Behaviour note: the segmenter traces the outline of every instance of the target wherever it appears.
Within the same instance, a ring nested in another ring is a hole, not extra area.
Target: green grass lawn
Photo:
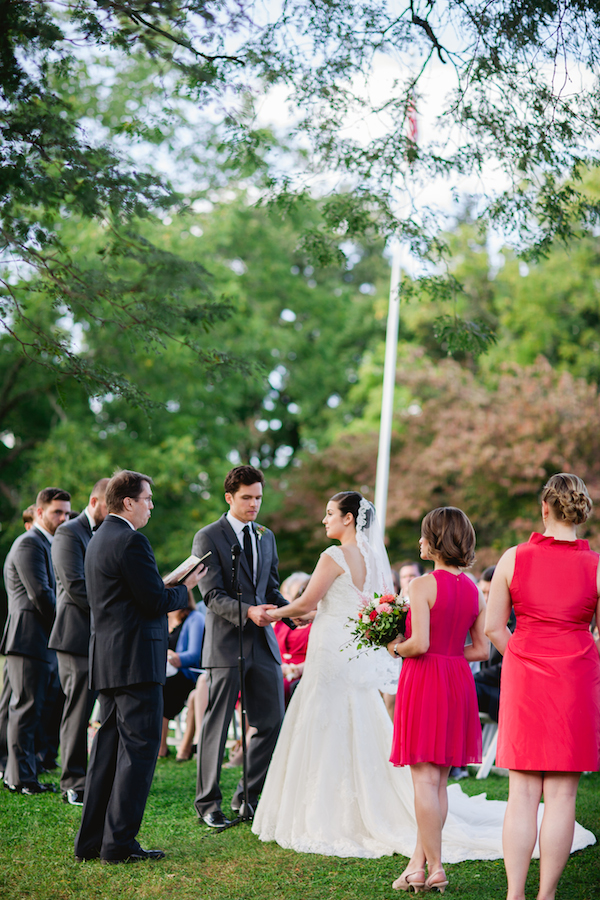
[[[139,840],[144,847],[164,849],[167,853],[165,861],[106,867],[98,862],[75,863],[72,848],[81,810],[63,804],[60,796],[22,797],[0,791],[0,900],[27,898],[34,900],[116,900],[123,897],[139,900],[307,900],[380,900],[401,896],[390,887],[407,860],[398,856],[374,860],[342,859],[300,854],[258,841],[246,824],[218,835],[198,823],[192,803],[195,791],[195,762],[176,764],[173,758],[159,760]],[[451,881],[446,895],[481,900],[505,897],[506,884],[502,860],[491,862],[467,862],[446,867]],[[571,856],[559,888],[558,897],[573,900],[600,898],[600,851],[597,844]],[[578,799],[578,821],[600,836],[600,775],[583,776]],[[471,795],[485,790],[491,799],[506,799],[508,780],[494,775],[479,783],[473,777],[460,783]],[[230,799],[241,770],[223,771],[223,784],[226,801]],[[535,899],[538,864],[532,862],[527,896]],[[58,783],[58,776],[46,777]]]

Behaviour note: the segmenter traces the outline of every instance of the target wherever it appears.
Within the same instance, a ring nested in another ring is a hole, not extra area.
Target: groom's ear
[[[228,505],[231,505],[233,499],[233,495],[229,492],[226,492],[224,495],[226,501]]]

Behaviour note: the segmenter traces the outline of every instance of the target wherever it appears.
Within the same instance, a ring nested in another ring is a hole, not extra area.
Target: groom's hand
[[[277,609],[277,606],[273,604],[264,604],[256,606],[250,606],[247,614],[247,618],[253,621],[257,626],[264,627],[276,621],[268,614],[268,610]]]

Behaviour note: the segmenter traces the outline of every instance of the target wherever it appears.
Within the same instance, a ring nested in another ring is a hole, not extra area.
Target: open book
[[[163,579],[165,586],[175,586],[181,584],[189,574],[190,574],[212,554],[210,550],[204,556],[200,558],[194,555],[190,556]]]

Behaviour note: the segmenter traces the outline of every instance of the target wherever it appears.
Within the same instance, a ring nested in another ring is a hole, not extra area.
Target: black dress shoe
[[[145,850],[141,847],[139,850],[124,858],[115,859],[105,858],[100,859],[102,864],[111,864],[134,863],[146,860],[157,860],[165,858],[165,852],[161,850]]]
[[[221,810],[215,810],[205,814],[201,817],[203,822],[211,828],[222,828],[230,824],[230,820],[226,818]]]
[[[81,863],[87,861],[98,860],[100,857],[100,851],[92,851],[87,854],[83,855],[75,855],[75,862]]]
[[[62,795],[63,802],[76,806],[83,806],[84,794],[84,790],[67,789]]]
[[[33,795],[45,793],[56,793],[58,790],[56,786],[52,784],[42,784],[36,781],[32,782],[28,782],[17,785],[12,785],[4,783],[5,788],[9,790],[12,793],[27,795]]]

